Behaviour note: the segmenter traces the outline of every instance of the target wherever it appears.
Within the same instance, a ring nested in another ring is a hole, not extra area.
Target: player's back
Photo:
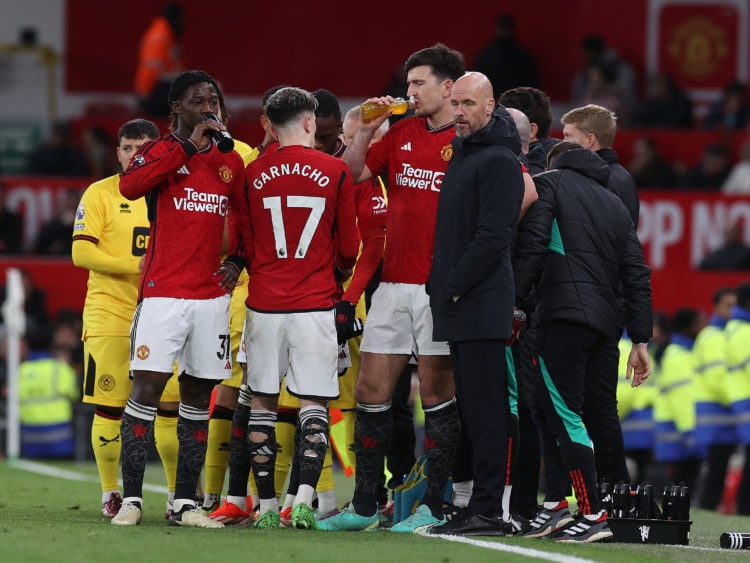
[[[353,223],[353,199],[345,206],[341,204],[348,198],[354,198],[347,166],[342,161],[314,149],[295,145],[269,152],[249,165],[247,169],[247,187],[252,235],[252,257],[249,265],[250,279],[247,304],[252,309],[265,312],[323,310],[333,308],[335,291],[334,260],[336,245],[335,230],[338,220]],[[337,216],[337,207],[346,209],[344,218]]]

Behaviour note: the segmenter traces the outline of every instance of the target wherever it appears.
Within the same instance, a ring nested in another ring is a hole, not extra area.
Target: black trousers
[[[533,519],[537,511],[537,498],[539,487],[541,456],[541,447],[539,427],[532,415],[532,406],[536,398],[536,389],[541,380],[538,364],[536,360],[538,330],[532,316],[530,322],[519,339],[512,346],[518,389],[518,407],[519,445],[515,475],[511,497],[511,512],[529,519]]]
[[[470,441],[473,453],[473,491],[468,507],[471,512],[484,515],[501,514],[507,462],[507,430],[506,426],[507,398],[507,367],[505,359],[505,345],[503,340],[479,340],[451,343],[450,347],[458,402],[460,407],[461,422]]]
[[[554,321],[546,324],[541,328],[540,343],[540,366],[545,384],[540,398],[549,430],[559,444],[562,461],[570,475],[582,513],[595,513],[601,510],[596,488],[597,475],[592,440],[595,448],[607,436],[611,436],[613,441],[618,442],[616,434],[619,430],[619,444],[622,439],[616,407],[616,390],[618,354],[616,341],[588,327],[571,323]],[[611,453],[619,448],[617,444],[611,445],[602,443],[602,450]],[[602,459],[601,464],[612,464],[609,460]],[[624,448],[620,448],[622,452],[622,462],[624,466]],[[598,400],[601,404],[590,403]]]

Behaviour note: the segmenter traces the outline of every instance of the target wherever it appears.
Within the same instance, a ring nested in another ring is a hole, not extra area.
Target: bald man
[[[506,390],[508,373],[506,362],[497,360],[506,357],[506,343],[513,331],[514,295],[510,253],[511,235],[519,215],[524,197],[524,183],[518,155],[521,151],[521,142],[513,120],[504,108],[495,106],[491,84],[485,75],[471,71],[454,82],[451,98],[456,136],[452,142],[453,155],[446,172],[439,195],[432,267],[429,282],[430,303],[433,317],[433,339],[449,341],[461,419],[473,446],[474,484],[467,509],[442,525],[433,527],[429,533],[460,535],[507,535],[513,528],[504,521],[502,498],[505,482],[507,459]]]
[[[512,117],[518,131],[521,142],[522,149],[521,150],[522,154],[528,155],[531,136],[531,126],[528,117],[521,111],[515,108],[506,108],[511,117]]]

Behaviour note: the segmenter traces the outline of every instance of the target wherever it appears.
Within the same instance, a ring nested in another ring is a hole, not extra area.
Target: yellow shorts
[[[132,384],[129,374],[130,354],[130,336],[105,336],[93,337],[89,336],[84,339],[84,373],[82,402],[91,404],[114,407],[124,407],[129,397]],[[180,402],[178,379],[175,374],[169,380],[161,397],[161,401],[168,402]]]
[[[236,360],[241,343],[246,314],[246,307],[245,302],[248,295],[248,276],[246,270],[243,270],[238,280],[237,285],[232,292],[230,304],[230,331],[232,374],[231,378],[222,381],[220,384],[239,389],[243,378],[243,371],[241,365]]]

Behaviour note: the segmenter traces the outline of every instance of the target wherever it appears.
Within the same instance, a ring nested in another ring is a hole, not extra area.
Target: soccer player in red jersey
[[[317,527],[311,502],[327,449],[328,423],[326,402],[338,397],[338,347],[334,315],[336,287],[334,269],[347,270],[354,266],[358,248],[352,179],[345,162],[314,149],[316,99],[309,91],[287,86],[269,97],[264,110],[279,138],[279,148],[265,154],[247,167],[245,174],[246,201],[238,207],[239,221],[231,233],[232,241],[243,239],[249,274],[246,334],[247,378],[252,395],[248,432],[251,461],[260,500],[260,516],[253,526],[260,528],[277,528],[280,520],[274,481],[276,447],[275,428],[281,377],[286,374],[286,389],[300,401],[300,422],[299,485],[291,516],[293,527],[310,529]]]
[[[227,128],[221,122],[222,91],[217,82],[204,71],[187,71],[178,76],[170,89],[171,133],[142,147],[121,179],[120,191],[128,200],[146,196],[150,223],[150,240],[140,278],[139,299],[131,330],[131,366],[133,385],[124,413],[121,430],[124,497],[121,509],[112,520],[113,525],[137,525],[141,521],[143,475],[159,398],[177,359],[180,371],[180,401],[177,427],[179,446],[174,507],[169,519],[170,525],[216,528],[224,525],[203,515],[195,505],[194,495],[205,457],[208,427],[210,393],[216,381],[231,377],[229,329],[229,290],[235,285],[239,269],[235,264],[221,263],[223,231],[231,200],[239,204],[242,190],[243,160],[236,152],[221,153],[212,138]],[[219,119],[208,119],[211,113]]]
[[[343,156],[356,180],[361,182],[388,170],[388,211],[386,223],[386,243],[381,282],[373,297],[361,345],[361,365],[356,387],[355,451],[356,455],[355,490],[350,508],[319,523],[322,530],[362,530],[377,526],[377,491],[392,425],[391,400],[396,382],[412,354],[417,354],[422,403],[425,414],[425,446],[429,469],[425,494],[420,505],[412,516],[392,528],[395,532],[415,532],[444,521],[442,500],[461,433],[447,342],[434,342],[432,338],[432,318],[425,286],[430,271],[436,211],[441,182],[452,154],[451,139],[455,136],[450,98],[453,82],[465,73],[463,55],[441,44],[413,53],[405,63],[409,96],[414,99],[415,116],[400,120],[376,143],[368,149],[370,138],[391,112],[361,125]],[[367,100],[388,106],[393,99],[387,96]]]

